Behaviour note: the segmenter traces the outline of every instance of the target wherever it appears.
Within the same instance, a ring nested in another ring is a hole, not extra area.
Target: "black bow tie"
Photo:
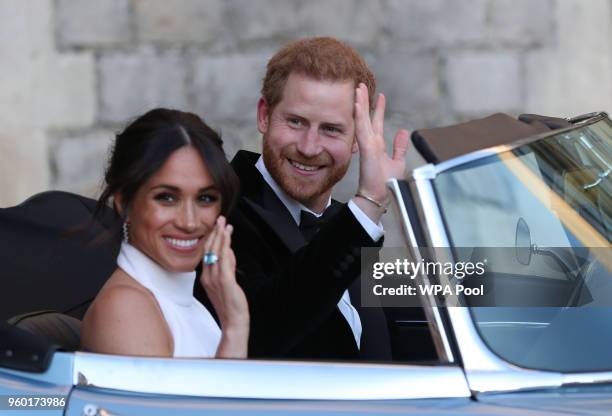
[[[302,234],[307,241],[311,241],[314,236],[324,224],[328,222],[330,218],[338,211],[330,206],[323,214],[319,217],[309,212],[302,210],[300,214],[300,223],[299,228]]]

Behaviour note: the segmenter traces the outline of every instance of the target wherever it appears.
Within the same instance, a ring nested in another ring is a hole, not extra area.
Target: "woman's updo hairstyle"
[[[224,153],[220,136],[195,114],[171,109],[158,108],[150,111],[139,117],[126,127],[123,132],[117,134],[105,174],[105,187],[97,203],[95,216],[100,215],[113,195],[117,193],[121,196],[123,209],[129,208],[138,190],[158,170],[175,151],[184,146],[192,146],[200,155],[221,195],[221,214],[227,216],[235,203],[239,188],[239,181]]]

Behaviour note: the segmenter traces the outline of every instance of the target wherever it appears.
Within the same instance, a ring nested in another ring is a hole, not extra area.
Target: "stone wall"
[[[611,0],[125,0],[0,0],[0,126],[0,206],[14,205],[33,193],[49,189],[62,189],[95,196],[100,189],[101,177],[111,138],[131,118],[156,105],[196,111],[223,134],[229,157],[239,148],[260,149],[260,139],[255,127],[256,102],[266,61],[283,43],[302,36],[331,35],[351,43],[365,56],[377,75],[379,88],[388,98],[387,126],[389,139],[398,126],[410,129],[446,124],[496,112],[532,112],[564,116],[599,110],[612,110],[612,54],[610,48]],[[355,168],[338,189],[340,199],[349,196],[355,188]]]

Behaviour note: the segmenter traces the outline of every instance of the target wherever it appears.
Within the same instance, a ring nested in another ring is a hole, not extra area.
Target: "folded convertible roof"
[[[571,126],[570,122],[564,119],[530,114],[523,114],[517,119],[502,113],[497,113],[487,117],[450,126],[418,130],[413,132],[411,138],[416,149],[427,162],[436,164],[468,153],[498,145],[508,144],[532,136],[552,130]]]

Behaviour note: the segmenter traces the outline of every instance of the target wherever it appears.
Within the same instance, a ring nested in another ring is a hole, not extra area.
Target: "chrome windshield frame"
[[[479,335],[467,307],[445,307],[451,324],[446,326],[441,318],[441,310],[433,296],[421,297],[434,342],[437,338],[446,340],[442,349],[436,344],[437,351],[440,357],[444,359],[446,351],[450,351],[450,357],[455,361],[461,360],[470,390],[476,394],[495,392],[506,392],[527,389],[560,387],[563,382],[563,374],[522,369],[503,360],[492,352]],[[431,171],[426,166],[408,182],[411,195],[416,205],[420,221],[424,226],[428,248],[441,248],[448,247],[450,252],[450,245],[429,175]],[[449,341],[451,337],[455,339],[460,358],[453,355]],[[400,210],[406,227],[412,228],[408,215]],[[398,188],[392,179],[388,184],[391,190]],[[427,276],[420,276],[425,282],[429,281]],[[396,198],[402,196],[398,194],[394,194]],[[435,254],[439,254],[441,250],[436,250]]]
[[[440,361],[444,363],[454,363],[458,361],[453,352],[447,332],[444,327],[444,325],[440,311],[432,294],[428,294],[425,304],[430,306],[424,308],[424,311],[436,351]],[[401,217],[400,221],[403,227],[406,244],[410,250],[412,258],[418,262],[422,260],[422,258],[415,235],[414,229],[407,212],[406,204],[403,198],[397,179],[391,179],[387,182],[387,186],[390,190],[399,209],[399,213]],[[433,224],[440,222],[441,218],[429,215],[429,221]],[[427,186],[427,182],[408,184],[416,187],[420,186]],[[429,278],[422,274],[421,279],[429,285]],[[419,218],[432,213],[418,212]],[[411,194],[414,194],[415,189],[410,189]]]
[[[565,373],[521,368],[504,360],[488,347],[478,332],[468,307],[446,307],[451,328],[439,325],[437,318],[434,327],[441,331],[451,331],[443,336],[447,339],[454,336],[470,389],[476,394],[507,392],[545,388],[554,388],[569,385],[608,382],[612,379],[612,372],[603,372]],[[535,135],[508,145],[500,145],[462,155],[438,164],[427,164],[415,169],[408,175],[407,180],[411,194],[420,216],[427,242],[429,248],[449,247],[449,255],[451,245],[434,190],[433,181],[440,173],[471,162],[511,150],[529,143],[596,123],[608,117],[604,111],[572,119],[573,125],[569,127]],[[440,309],[435,300],[431,298],[423,298],[424,306],[436,311],[435,315],[439,317]],[[411,227],[408,216],[403,219]],[[398,185],[389,185],[392,190]]]

